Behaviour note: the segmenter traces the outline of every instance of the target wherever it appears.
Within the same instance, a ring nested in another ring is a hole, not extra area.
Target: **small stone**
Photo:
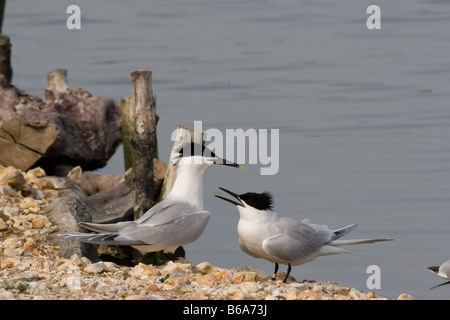
[[[349,292],[349,296],[353,299],[356,300],[367,300],[366,296],[361,292],[355,289],[356,288],[351,288]]]
[[[28,183],[34,183],[38,178],[46,176],[46,175],[45,171],[41,168],[40,167],[36,167],[36,168],[31,169],[26,172],[25,177]]]
[[[5,231],[9,229],[9,225],[5,222],[4,222],[2,218],[0,218],[0,231]]]
[[[68,259],[63,258],[59,258],[61,259],[56,260],[54,264],[54,267],[59,271],[64,271],[70,267],[72,266],[76,266],[76,264],[72,261]]]
[[[49,293],[50,291],[46,284],[43,282],[31,282],[30,285],[29,290],[30,294],[35,295],[45,295]],[[38,299],[41,300],[43,299]]]
[[[282,297],[287,300],[296,300],[298,295],[298,291],[297,290],[288,288],[289,289],[285,289],[287,290],[278,296]]]
[[[171,273],[177,273],[182,272],[181,268],[177,264],[172,261],[169,261],[166,265],[161,271],[161,274],[164,275]]]
[[[261,285],[257,282],[244,282],[239,284],[238,285],[238,286],[243,292],[248,293],[255,293],[261,290]]]
[[[3,210],[3,215],[7,216],[9,218],[16,216],[18,216],[20,212],[20,208],[18,207],[5,207]]]
[[[33,184],[33,189],[36,190],[44,190],[53,189],[55,188],[53,182],[48,179],[43,178],[38,180]]]
[[[98,280],[93,284],[93,288],[94,287],[96,292],[102,293],[106,293],[114,291],[112,287],[108,284],[102,281],[103,280]]]
[[[232,281],[233,273],[231,270],[223,269],[219,269],[221,270],[217,273],[215,275],[216,278],[223,281],[228,282]]]
[[[14,294],[8,291],[4,291],[0,290],[0,300],[16,300],[16,297],[15,299]]]
[[[220,271],[220,269],[216,267],[214,267],[208,262],[203,262],[197,265],[196,264],[196,268],[203,274],[214,273],[216,273]]]
[[[31,224],[32,224],[34,228],[39,229],[45,228],[49,228],[53,225],[52,224],[48,219],[47,217],[43,216],[37,216],[31,220]]]
[[[0,194],[1,194],[7,197],[13,197],[15,196],[15,192],[13,188],[11,186],[7,185],[0,185]]]
[[[338,288],[333,291],[333,294],[341,295],[345,295],[345,296],[349,294],[350,289],[343,287],[339,288]]]
[[[65,284],[67,288],[68,288],[72,291],[81,291],[81,287],[82,283],[81,279],[79,275],[76,275],[68,277]]]
[[[209,286],[217,285],[221,283],[223,283],[224,282],[218,279],[212,274],[207,274],[203,276],[195,276],[194,278],[198,283],[203,284]]]
[[[8,260],[2,260],[0,263],[0,269],[5,269],[10,268],[14,266],[14,263],[12,261]]]
[[[6,168],[2,168],[2,169],[0,173],[0,185],[9,185],[15,188],[15,187],[26,184],[26,181],[21,171],[11,166],[10,166]]]
[[[398,300],[415,300],[411,295],[404,293],[403,293],[399,295],[397,299]]]
[[[235,285],[231,285],[226,291],[227,296],[232,300],[243,300],[247,299],[247,295],[237,286]]]
[[[319,293],[323,292],[323,287],[320,285],[316,284],[312,287],[312,291]]]
[[[159,290],[158,286],[156,284],[152,283],[150,284],[146,287],[146,291],[151,292],[158,292]]]
[[[5,247],[14,248],[18,248],[22,247],[22,243],[19,239],[15,238],[10,238],[3,241],[3,246]]]
[[[36,242],[32,239],[27,239],[24,244],[23,247],[24,250],[31,252],[33,252],[33,250],[37,248],[37,246]]]
[[[29,197],[26,197],[21,200],[19,207],[22,209],[27,209],[25,208],[32,209],[40,209],[38,200],[33,199]]]
[[[318,293],[310,289],[307,289],[307,290],[300,292],[297,297],[297,300],[315,300],[320,299],[320,297]]]
[[[143,264],[145,263],[139,263],[139,264],[130,270],[130,276],[140,279],[149,278],[147,277],[157,276],[161,275],[160,271],[153,267],[154,266]]]
[[[259,281],[262,279],[254,272],[237,272],[232,275],[232,280],[234,283],[251,282]]]
[[[119,266],[116,264],[112,262],[106,261],[103,262],[103,263],[105,270],[105,271],[109,272],[113,272],[119,269]]]
[[[20,248],[14,248],[8,247],[4,249],[3,254],[6,257],[17,257],[21,256],[24,252],[24,249]]]
[[[195,289],[190,285],[183,281],[179,281],[175,287],[176,290],[178,291],[185,292],[189,292],[194,293],[195,291]]]
[[[104,263],[100,261],[100,262],[95,263],[87,265],[84,269],[83,271],[90,274],[97,274],[102,272],[106,269]]]

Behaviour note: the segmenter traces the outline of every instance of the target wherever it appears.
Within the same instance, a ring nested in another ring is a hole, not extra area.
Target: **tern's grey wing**
[[[296,261],[301,260],[320,250],[324,243],[322,235],[318,233],[312,228],[306,224],[300,223],[301,222],[295,223],[291,219],[287,219],[286,222],[291,221],[292,223],[286,231],[275,235],[265,239],[262,244],[263,249],[269,254],[283,261]]]
[[[208,211],[199,211],[186,214],[164,224],[155,225],[144,223],[129,226],[121,230],[116,240],[121,241],[134,241],[149,244],[156,244],[164,246],[178,246],[190,243],[198,239],[203,232],[209,220],[210,214]]]
[[[301,221],[295,219],[290,217],[281,217],[274,223],[274,227],[277,233],[281,233],[292,239],[296,239],[301,242],[312,243],[317,242],[318,247],[328,242],[332,235],[333,235],[333,231],[325,225],[320,225],[310,224],[309,220],[305,219]]]
[[[189,204],[187,203],[179,202],[168,204],[164,201],[159,203],[150,209],[140,218],[135,221],[135,224],[139,225],[156,226],[165,224],[177,219],[185,215],[193,212],[198,211]]]
[[[156,204],[144,213],[139,219],[135,220],[136,223],[141,223],[150,218],[154,215],[159,212],[165,208],[169,207],[171,205],[165,200],[162,201]]]

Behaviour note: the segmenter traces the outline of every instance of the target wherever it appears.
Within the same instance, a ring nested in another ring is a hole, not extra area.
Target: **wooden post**
[[[64,92],[68,90],[69,88],[67,81],[67,70],[65,69],[55,69],[50,72],[49,71],[47,75],[48,83],[48,89],[58,92]]]
[[[134,106],[132,96],[121,97],[121,105],[122,121],[121,125],[124,162],[125,171],[132,167],[132,155],[131,140],[134,135]],[[152,101],[152,109],[155,113],[156,117],[156,123],[158,122],[159,118],[156,112],[156,95],[154,95]],[[155,140],[155,158],[158,159],[158,149],[157,140]]]
[[[132,188],[135,193],[134,211],[136,220],[142,215],[153,205],[154,193],[153,164],[153,160],[156,156],[156,128],[157,118],[152,101],[153,95],[151,84],[151,72],[147,70],[136,70],[131,73],[133,88],[133,93],[132,98],[134,110],[134,135],[130,142],[132,151]]]
[[[123,150],[125,171],[132,167],[132,157],[131,140],[134,135],[134,121],[133,102],[131,96],[121,97],[121,113],[122,113],[121,117],[122,123],[121,122],[122,140]]]
[[[4,17],[4,13],[6,2],[6,0],[0,0],[0,74],[3,74],[8,82],[8,83],[12,83],[12,77],[13,73],[10,60],[11,56],[11,45],[10,40],[8,36],[2,34],[3,21]]]
[[[184,142],[195,142],[200,144],[204,144],[204,130],[201,131],[188,128],[181,126],[177,126],[176,134],[172,149],[173,150],[179,143]],[[176,172],[175,167],[172,160],[172,153],[168,162],[167,169],[163,184],[160,195],[158,200],[160,201],[164,199],[170,192],[176,179]]]
[[[6,0],[0,0],[0,34],[2,33],[3,21],[4,17],[4,13],[6,2]]]

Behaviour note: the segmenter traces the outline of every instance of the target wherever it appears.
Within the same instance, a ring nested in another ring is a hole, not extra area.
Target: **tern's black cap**
[[[243,194],[239,195],[239,199],[240,199],[250,206],[260,210],[272,210],[273,208],[273,197],[271,193],[266,191],[267,192],[260,193],[256,193],[250,192]]]

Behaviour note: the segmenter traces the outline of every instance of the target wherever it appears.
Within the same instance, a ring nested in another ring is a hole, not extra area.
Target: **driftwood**
[[[121,175],[104,175],[89,173],[83,173],[80,167],[75,167],[66,175],[77,183],[86,195],[83,201],[86,205],[94,223],[111,223],[133,219],[134,205],[134,193],[128,185],[127,181],[131,175],[131,168]],[[154,159],[154,172],[153,176],[155,188],[155,193],[159,194],[164,178],[166,171],[166,164],[158,159]]]
[[[121,113],[119,103],[104,97],[92,96],[87,90],[80,88],[68,88],[66,78],[66,70],[54,70],[48,74],[49,86],[45,91],[45,101],[37,97],[29,95],[9,84],[4,76],[0,74],[0,164],[6,166],[11,165],[22,170],[27,170],[32,167],[39,166],[51,175],[53,166],[60,165],[80,166],[87,170],[92,170],[104,167],[121,142]]]
[[[181,126],[177,126],[176,134],[173,145],[172,150],[179,144],[185,142],[195,142],[200,144],[204,144],[204,131],[200,131],[188,128]],[[176,172],[175,167],[172,160],[172,154],[171,154],[168,162],[167,169],[161,190],[158,199],[160,201],[164,199],[170,192],[176,179]]]
[[[73,196],[66,196],[68,197],[59,198],[51,202],[45,209],[45,213],[58,227],[60,233],[65,233],[78,232],[79,230],[78,223],[82,221],[90,222],[90,218],[87,213],[85,204],[78,198]],[[86,257],[93,262],[98,260],[98,252],[93,244],[67,240],[59,237],[55,234],[50,236],[53,242],[59,245],[59,256],[63,258],[69,258],[74,254]]]

